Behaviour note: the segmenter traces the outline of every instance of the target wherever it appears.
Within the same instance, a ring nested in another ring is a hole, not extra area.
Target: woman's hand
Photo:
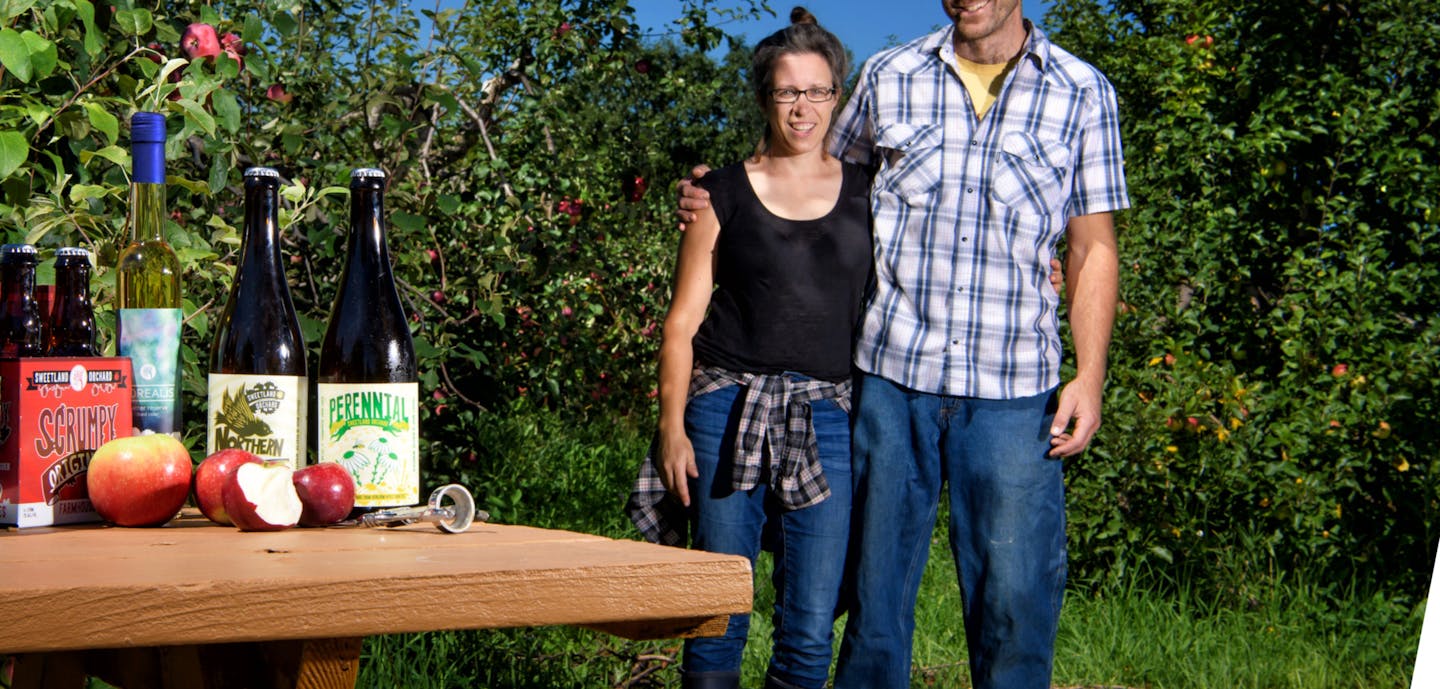
[[[660,477],[668,492],[676,496],[686,506],[690,506],[689,487],[689,479],[698,477],[698,470],[695,460],[693,447],[689,439],[683,432],[671,433],[662,432],[659,437],[658,450],[658,465]]]

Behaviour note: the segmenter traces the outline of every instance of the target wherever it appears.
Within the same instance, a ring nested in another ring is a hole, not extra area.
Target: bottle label
[[[294,471],[304,466],[306,423],[308,415],[307,379],[303,377],[279,375],[251,375],[211,373],[208,378],[207,455],[223,449],[236,448],[253,453],[265,461],[283,462]]]
[[[117,353],[131,358],[134,375],[134,424],[136,435],[146,430],[177,435],[181,432],[181,422],[179,353],[182,310],[177,308],[157,308],[153,309],[117,309]]]
[[[319,462],[334,461],[346,467],[357,480],[356,507],[385,507],[413,505],[419,503],[418,410],[418,383],[359,384],[339,383],[319,383],[317,387],[317,413],[320,419],[317,443]]]

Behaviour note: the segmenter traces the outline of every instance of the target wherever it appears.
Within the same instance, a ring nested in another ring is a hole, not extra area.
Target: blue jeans
[[[741,403],[737,385],[696,397],[688,403],[684,422],[695,452],[699,478],[691,481],[690,492],[695,512],[694,547],[711,552],[742,555],[754,562],[761,548],[762,530],[774,551],[774,636],[769,675],[800,688],[824,688],[832,656],[833,628],[849,537],[851,490],[849,416],[833,402],[825,399],[812,404],[812,418],[823,472],[832,494],[822,502],[800,510],[783,510],[763,484],[740,494],[731,489],[732,456]],[[684,669],[687,673],[738,672],[749,627],[749,615],[733,615],[723,637],[686,640],[684,650]]]
[[[909,688],[915,602],[927,558],[941,491],[948,481],[950,504],[950,546],[957,565],[972,680],[977,689],[1048,689],[1066,569],[1064,498],[1061,461],[1046,457],[1056,400],[1054,390],[1034,397],[1009,400],[987,400],[920,393],[868,374],[857,385],[854,434],[855,508],[855,597],[843,636],[834,685],[836,689]]]

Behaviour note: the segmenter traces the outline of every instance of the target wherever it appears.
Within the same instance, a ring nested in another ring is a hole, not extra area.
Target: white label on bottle
[[[208,378],[207,437],[207,454],[230,448],[239,448],[255,454],[265,461],[283,462],[293,470],[303,467],[308,423],[307,378],[296,376],[210,373]]]
[[[334,461],[346,467],[357,480],[356,507],[385,507],[414,505],[420,502],[419,487],[418,383],[364,384],[322,383],[317,385],[317,413],[319,420],[317,442],[319,462]]]

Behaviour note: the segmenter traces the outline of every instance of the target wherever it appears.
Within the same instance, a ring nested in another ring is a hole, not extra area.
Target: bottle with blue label
[[[117,262],[117,354],[131,358],[134,378],[134,425],[137,435],[145,430],[179,436],[182,430],[180,343],[182,316],[180,289],[181,268],[176,254],[163,235],[166,212],[165,161],[166,122],[162,113],[136,112],[131,121],[132,170],[129,224],[132,238]]]

